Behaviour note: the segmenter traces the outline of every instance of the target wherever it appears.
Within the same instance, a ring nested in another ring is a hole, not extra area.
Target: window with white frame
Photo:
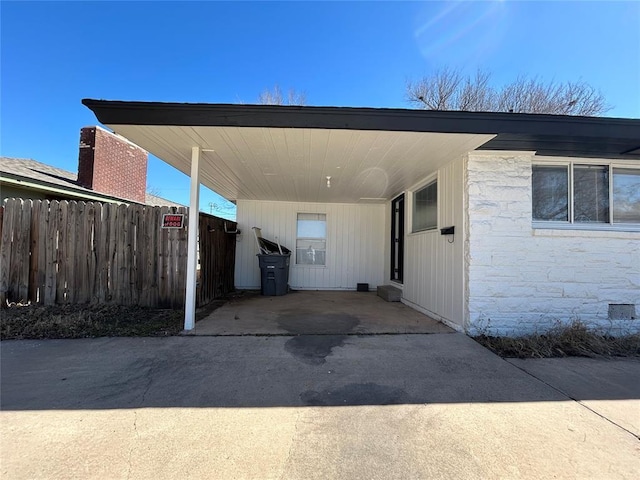
[[[614,223],[636,223],[640,224],[640,169],[624,168],[614,168],[612,182],[613,186],[612,190],[612,215]]]
[[[296,264],[301,265],[307,265],[326,266],[326,214],[316,213],[297,213],[297,220],[296,259]]]
[[[611,224],[640,224],[640,169],[613,165],[568,163],[563,165],[555,164],[537,164],[532,166],[532,200],[533,222],[562,222],[570,224],[594,225]]]
[[[437,195],[437,180],[435,180],[413,193],[413,210],[412,231],[416,232],[433,229],[437,228]]]

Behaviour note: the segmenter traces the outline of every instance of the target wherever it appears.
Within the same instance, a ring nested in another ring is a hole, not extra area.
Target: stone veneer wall
[[[592,327],[604,328],[614,335],[640,331],[640,319],[609,320],[609,304],[636,304],[636,313],[640,313],[640,232],[532,229],[532,200],[531,177],[532,153],[478,152],[469,155],[465,174],[466,190],[465,197],[467,231],[465,241],[466,291],[467,295],[466,314],[468,331],[472,334],[483,332],[510,335],[543,331],[557,324],[577,319]]]

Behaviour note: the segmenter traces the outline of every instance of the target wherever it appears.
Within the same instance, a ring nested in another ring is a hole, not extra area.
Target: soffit
[[[195,145],[202,149],[200,165],[200,183],[229,199],[271,200],[305,202],[354,203],[386,200],[405,190],[447,163],[486,143],[496,135],[489,134],[362,130],[342,129],[217,126],[126,125],[115,124],[108,126],[118,133],[184,173],[190,174],[191,150]],[[327,188],[327,176],[331,177],[331,187]]]

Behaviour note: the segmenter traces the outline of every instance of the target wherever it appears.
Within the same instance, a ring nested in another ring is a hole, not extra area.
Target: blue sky
[[[254,103],[261,91],[277,84],[284,90],[291,88],[305,92],[309,105],[408,107],[404,95],[406,81],[447,65],[472,74],[478,67],[491,72],[496,86],[522,75],[557,81],[584,80],[602,91],[613,108],[607,116],[640,118],[640,2],[282,2],[0,2],[1,38],[1,69],[0,154],[8,156],[31,158],[76,172],[80,127],[97,124],[94,116],[80,101],[86,97],[101,99],[225,103]],[[149,164],[148,186],[172,200],[188,204],[189,178],[151,157]],[[202,210],[208,211],[210,201],[221,206],[223,202],[205,188],[201,195]]]

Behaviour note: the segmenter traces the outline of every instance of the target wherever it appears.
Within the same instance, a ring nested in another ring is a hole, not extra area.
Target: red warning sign
[[[162,228],[184,228],[184,214],[163,214],[162,224]]]

